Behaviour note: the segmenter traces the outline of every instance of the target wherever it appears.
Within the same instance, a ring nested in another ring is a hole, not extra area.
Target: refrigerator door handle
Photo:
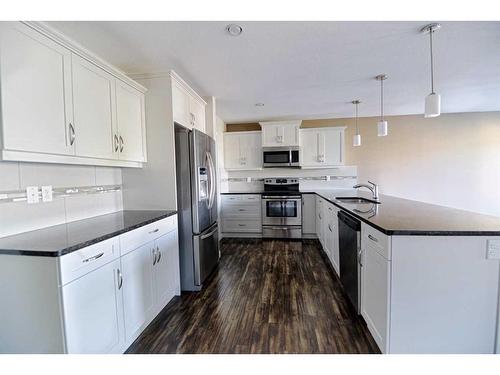
[[[208,207],[210,210],[213,206],[215,199],[215,183],[214,170],[215,168],[212,157],[209,151],[206,154],[208,168],[209,170],[210,185],[209,194],[209,202]]]
[[[218,229],[217,226],[214,230],[209,233],[208,233],[204,235],[200,236],[200,240],[203,240],[213,236],[217,231],[218,233]]]

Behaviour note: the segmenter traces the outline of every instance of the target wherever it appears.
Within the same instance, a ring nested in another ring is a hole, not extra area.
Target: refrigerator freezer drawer
[[[210,274],[218,263],[220,255],[219,251],[218,228],[217,224],[215,224],[199,235],[194,235],[194,267],[195,265],[194,280],[196,285],[201,285]]]

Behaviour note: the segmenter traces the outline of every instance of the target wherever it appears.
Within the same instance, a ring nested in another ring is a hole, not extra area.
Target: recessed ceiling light
[[[257,107],[263,107],[264,105],[264,103],[259,103],[261,102],[257,103],[254,105]]]
[[[229,24],[228,26],[227,24],[226,31],[232,36],[239,36],[243,31],[242,27],[240,25],[234,24]]]

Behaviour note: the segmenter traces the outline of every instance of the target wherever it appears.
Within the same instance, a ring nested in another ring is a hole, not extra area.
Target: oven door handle
[[[262,196],[262,199],[264,199],[272,201],[276,201],[291,200],[300,200],[303,198],[300,196],[264,196],[266,195]]]

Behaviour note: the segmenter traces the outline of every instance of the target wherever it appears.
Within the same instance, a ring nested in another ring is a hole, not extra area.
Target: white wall
[[[174,128],[172,110],[172,93],[170,76],[166,76],[137,80],[148,89],[145,96],[146,116],[146,129],[148,160],[141,169],[123,169],[123,200],[125,209],[150,209],[154,210],[165,209],[176,209],[177,205],[176,198],[176,181]]]
[[[30,204],[23,202],[0,203],[0,237],[6,236],[32,230],[118,211],[122,210],[122,196],[121,192],[90,194],[56,198],[51,202],[46,203]],[[120,168],[31,163],[11,162],[0,161],[0,193],[22,191],[28,186],[34,186],[51,185],[55,188],[72,187],[83,187],[109,185],[121,185],[122,177]]]

